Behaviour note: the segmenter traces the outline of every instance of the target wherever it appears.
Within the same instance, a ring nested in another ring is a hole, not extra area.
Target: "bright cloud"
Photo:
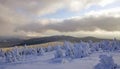
[[[93,10],[85,14],[87,16],[96,16],[97,17],[102,16],[106,16],[110,17],[108,16],[116,17],[120,17],[120,7],[116,7],[114,8],[104,9],[95,11]]]

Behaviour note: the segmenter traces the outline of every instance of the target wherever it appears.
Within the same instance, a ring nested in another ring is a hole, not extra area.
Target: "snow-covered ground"
[[[102,54],[108,55],[112,55],[115,63],[119,65],[120,67],[120,52],[99,52],[93,53],[90,55],[86,57],[82,58],[75,59],[71,60],[67,58],[61,59],[64,61],[60,62],[57,63],[53,61],[54,55],[53,53],[55,52],[48,52],[46,53],[42,56],[38,56],[34,57],[36,56],[32,57],[30,55],[30,58],[25,59],[25,61],[13,63],[1,64],[0,65],[0,69],[94,69],[95,65],[96,65],[98,64],[100,59],[99,56],[100,55],[104,55]],[[57,59],[55,60],[60,60],[58,59]]]
[[[79,43],[72,43],[65,41],[63,45],[63,46],[58,45],[53,47],[51,46],[46,47],[30,48],[25,45],[23,48],[19,48],[16,46],[14,47],[10,50],[6,51],[0,50],[0,69],[120,69],[120,41],[118,41],[115,39],[112,41],[104,41],[106,40],[99,42],[95,42],[95,43],[91,41],[87,42],[82,42],[82,41]]]

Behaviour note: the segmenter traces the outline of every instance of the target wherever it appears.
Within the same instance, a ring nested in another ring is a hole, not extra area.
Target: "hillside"
[[[108,40],[108,39],[100,39],[100,38],[95,38],[95,37],[83,37],[83,38],[79,38],[79,37],[72,37],[72,36],[50,36],[50,37],[32,38],[32,39],[25,40],[21,43],[19,45],[25,45],[26,44],[26,45],[43,44],[43,43],[48,43],[48,42],[56,42],[56,41],[62,41],[63,42],[63,41],[70,41],[70,42],[80,42],[80,41],[85,41],[85,42],[90,40],[92,40],[93,42],[97,42],[102,40]],[[110,40],[110,39],[109,40]]]
[[[107,39],[103,39],[92,37],[83,37],[83,38],[68,36],[51,36],[47,37],[43,37],[33,38],[27,39],[13,38],[1,38],[0,41],[0,48],[8,47],[12,47],[18,45],[16,46],[26,45],[24,44],[28,45],[32,45],[41,44],[52,42],[61,42],[65,41],[76,42],[80,42],[82,40],[83,41],[87,41],[92,40],[93,42],[97,42],[103,40],[109,40]]]

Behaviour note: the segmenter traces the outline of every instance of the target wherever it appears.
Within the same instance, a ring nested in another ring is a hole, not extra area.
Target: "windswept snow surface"
[[[0,63],[0,69],[94,69],[95,65],[96,65],[98,64],[100,59],[99,56],[100,55],[109,55],[113,56],[113,58],[114,62],[120,66],[120,52],[100,52],[92,53],[91,55],[87,56],[88,57],[74,59],[72,60],[68,58],[66,58],[60,59],[62,58],[57,59],[53,59],[54,57],[54,51],[52,52],[48,52],[46,53],[42,56],[28,56],[28,58],[23,61],[20,62],[3,64]],[[55,62],[52,60],[60,61],[58,60],[62,60],[62,62]]]

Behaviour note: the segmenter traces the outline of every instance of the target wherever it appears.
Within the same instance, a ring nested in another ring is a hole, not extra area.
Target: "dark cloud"
[[[4,7],[17,11],[15,12],[20,12],[25,13],[31,15],[37,15],[35,16],[39,15],[39,16],[44,14],[53,13],[51,12],[56,12],[56,10],[58,10],[61,6],[62,3],[64,3],[64,0],[50,0],[52,1],[46,0],[0,0],[0,5],[3,5]]]
[[[59,4],[57,4],[61,1],[59,0],[51,0],[53,1],[45,0],[0,0],[0,36],[3,35],[1,36],[8,35],[13,35],[13,37],[16,33],[17,35],[19,34],[20,36],[19,31],[17,32],[14,31],[16,27],[23,24],[27,24],[31,22],[37,20],[32,17],[35,17],[36,19],[37,15],[38,15],[38,16],[49,13],[54,12],[58,9],[59,9]],[[23,34],[22,32],[21,35]],[[57,6],[54,6],[55,5]]]
[[[67,32],[82,31],[93,31],[97,29],[99,29],[107,31],[120,31],[120,16],[119,18],[111,17],[86,17],[88,18],[76,19],[75,18],[73,19],[64,20],[61,22],[56,21],[56,24],[53,20],[54,23],[49,23],[45,25],[43,25],[40,23],[32,23],[22,26],[16,28],[16,31],[20,31],[31,32],[37,32],[41,33],[46,31],[49,30],[53,30],[61,32]]]

